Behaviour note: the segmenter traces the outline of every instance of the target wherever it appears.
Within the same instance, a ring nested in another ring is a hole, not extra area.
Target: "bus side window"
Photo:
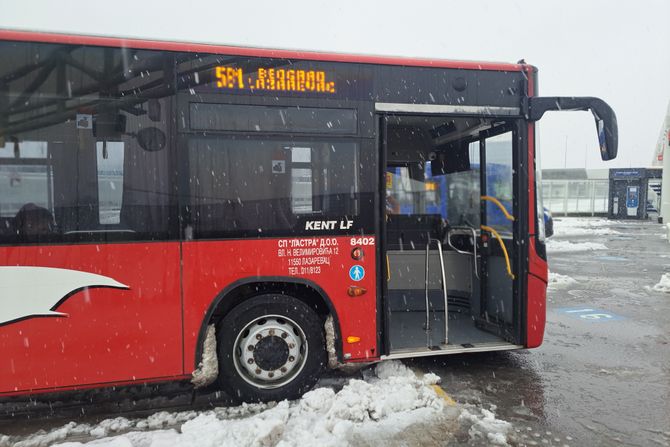
[[[188,144],[190,167],[190,208],[196,238],[233,236],[240,233],[258,235],[304,231],[304,226],[295,225],[305,216],[356,216],[359,212],[358,197],[358,144],[346,142],[331,143],[314,141],[293,142],[258,139],[241,140],[224,137],[190,137]]]

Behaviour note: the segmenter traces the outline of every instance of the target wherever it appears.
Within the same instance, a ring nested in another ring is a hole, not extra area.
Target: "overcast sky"
[[[617,113],[620,133],[618,159],[607,163],[600,161],[594,123],[590,114],[583,112],[546,114],[541,123],[540,140],[543,167],[576,167],[603,168],[622,166],[649,166],[670,98],[670,0],[532,0],[390,1],[338,0],[328,1],[219,1],[129,0],[98,1],[0,0],[0,28],[22,29],[281,48],[450,59],[487,60],[514,62],[522,58],[539,68],[540,90],[541,95],[597,96],[607,101]]]

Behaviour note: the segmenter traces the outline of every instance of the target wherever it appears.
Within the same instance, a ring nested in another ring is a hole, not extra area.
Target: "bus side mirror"
[[[602,160],[606,161],[616,158],[618,150],[618,128],[615,114],[609,106],[607,106],[607,110],[599,110],[593,107],[591,109],[595,119]]]
[[[594,116],[597,130],[602,160],[607,161],[616,158],[618,149],[618,128],[616,116],[614,112],[608,104],[599,98],[589,97],[530,97],[529,102],[528,119],[532,121],[536,121],[540,119],[546,111],[583,111],[590,110]]]

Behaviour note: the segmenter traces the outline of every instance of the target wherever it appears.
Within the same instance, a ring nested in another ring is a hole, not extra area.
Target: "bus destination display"
[[[242,68],[227,66],[217,66],[215,69],[216,87],[222,89],[242,91],[246,90],[251,91],[257,90],[264,91],[291,92],[310,92],[336,94],[336,86],[334,82],[326,71],[316,70],[269,68],[259,68],[251,73],[245,73]]]

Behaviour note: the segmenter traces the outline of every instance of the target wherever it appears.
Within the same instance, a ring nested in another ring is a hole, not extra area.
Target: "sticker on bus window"
[[[272,160],[272,173],[275,174],[284,174],[286,171],[286,161],[284,160]]]
[[[92,129],[92,115],[90,114],[77,114],[76,117],[76,125],[77,129]]]

